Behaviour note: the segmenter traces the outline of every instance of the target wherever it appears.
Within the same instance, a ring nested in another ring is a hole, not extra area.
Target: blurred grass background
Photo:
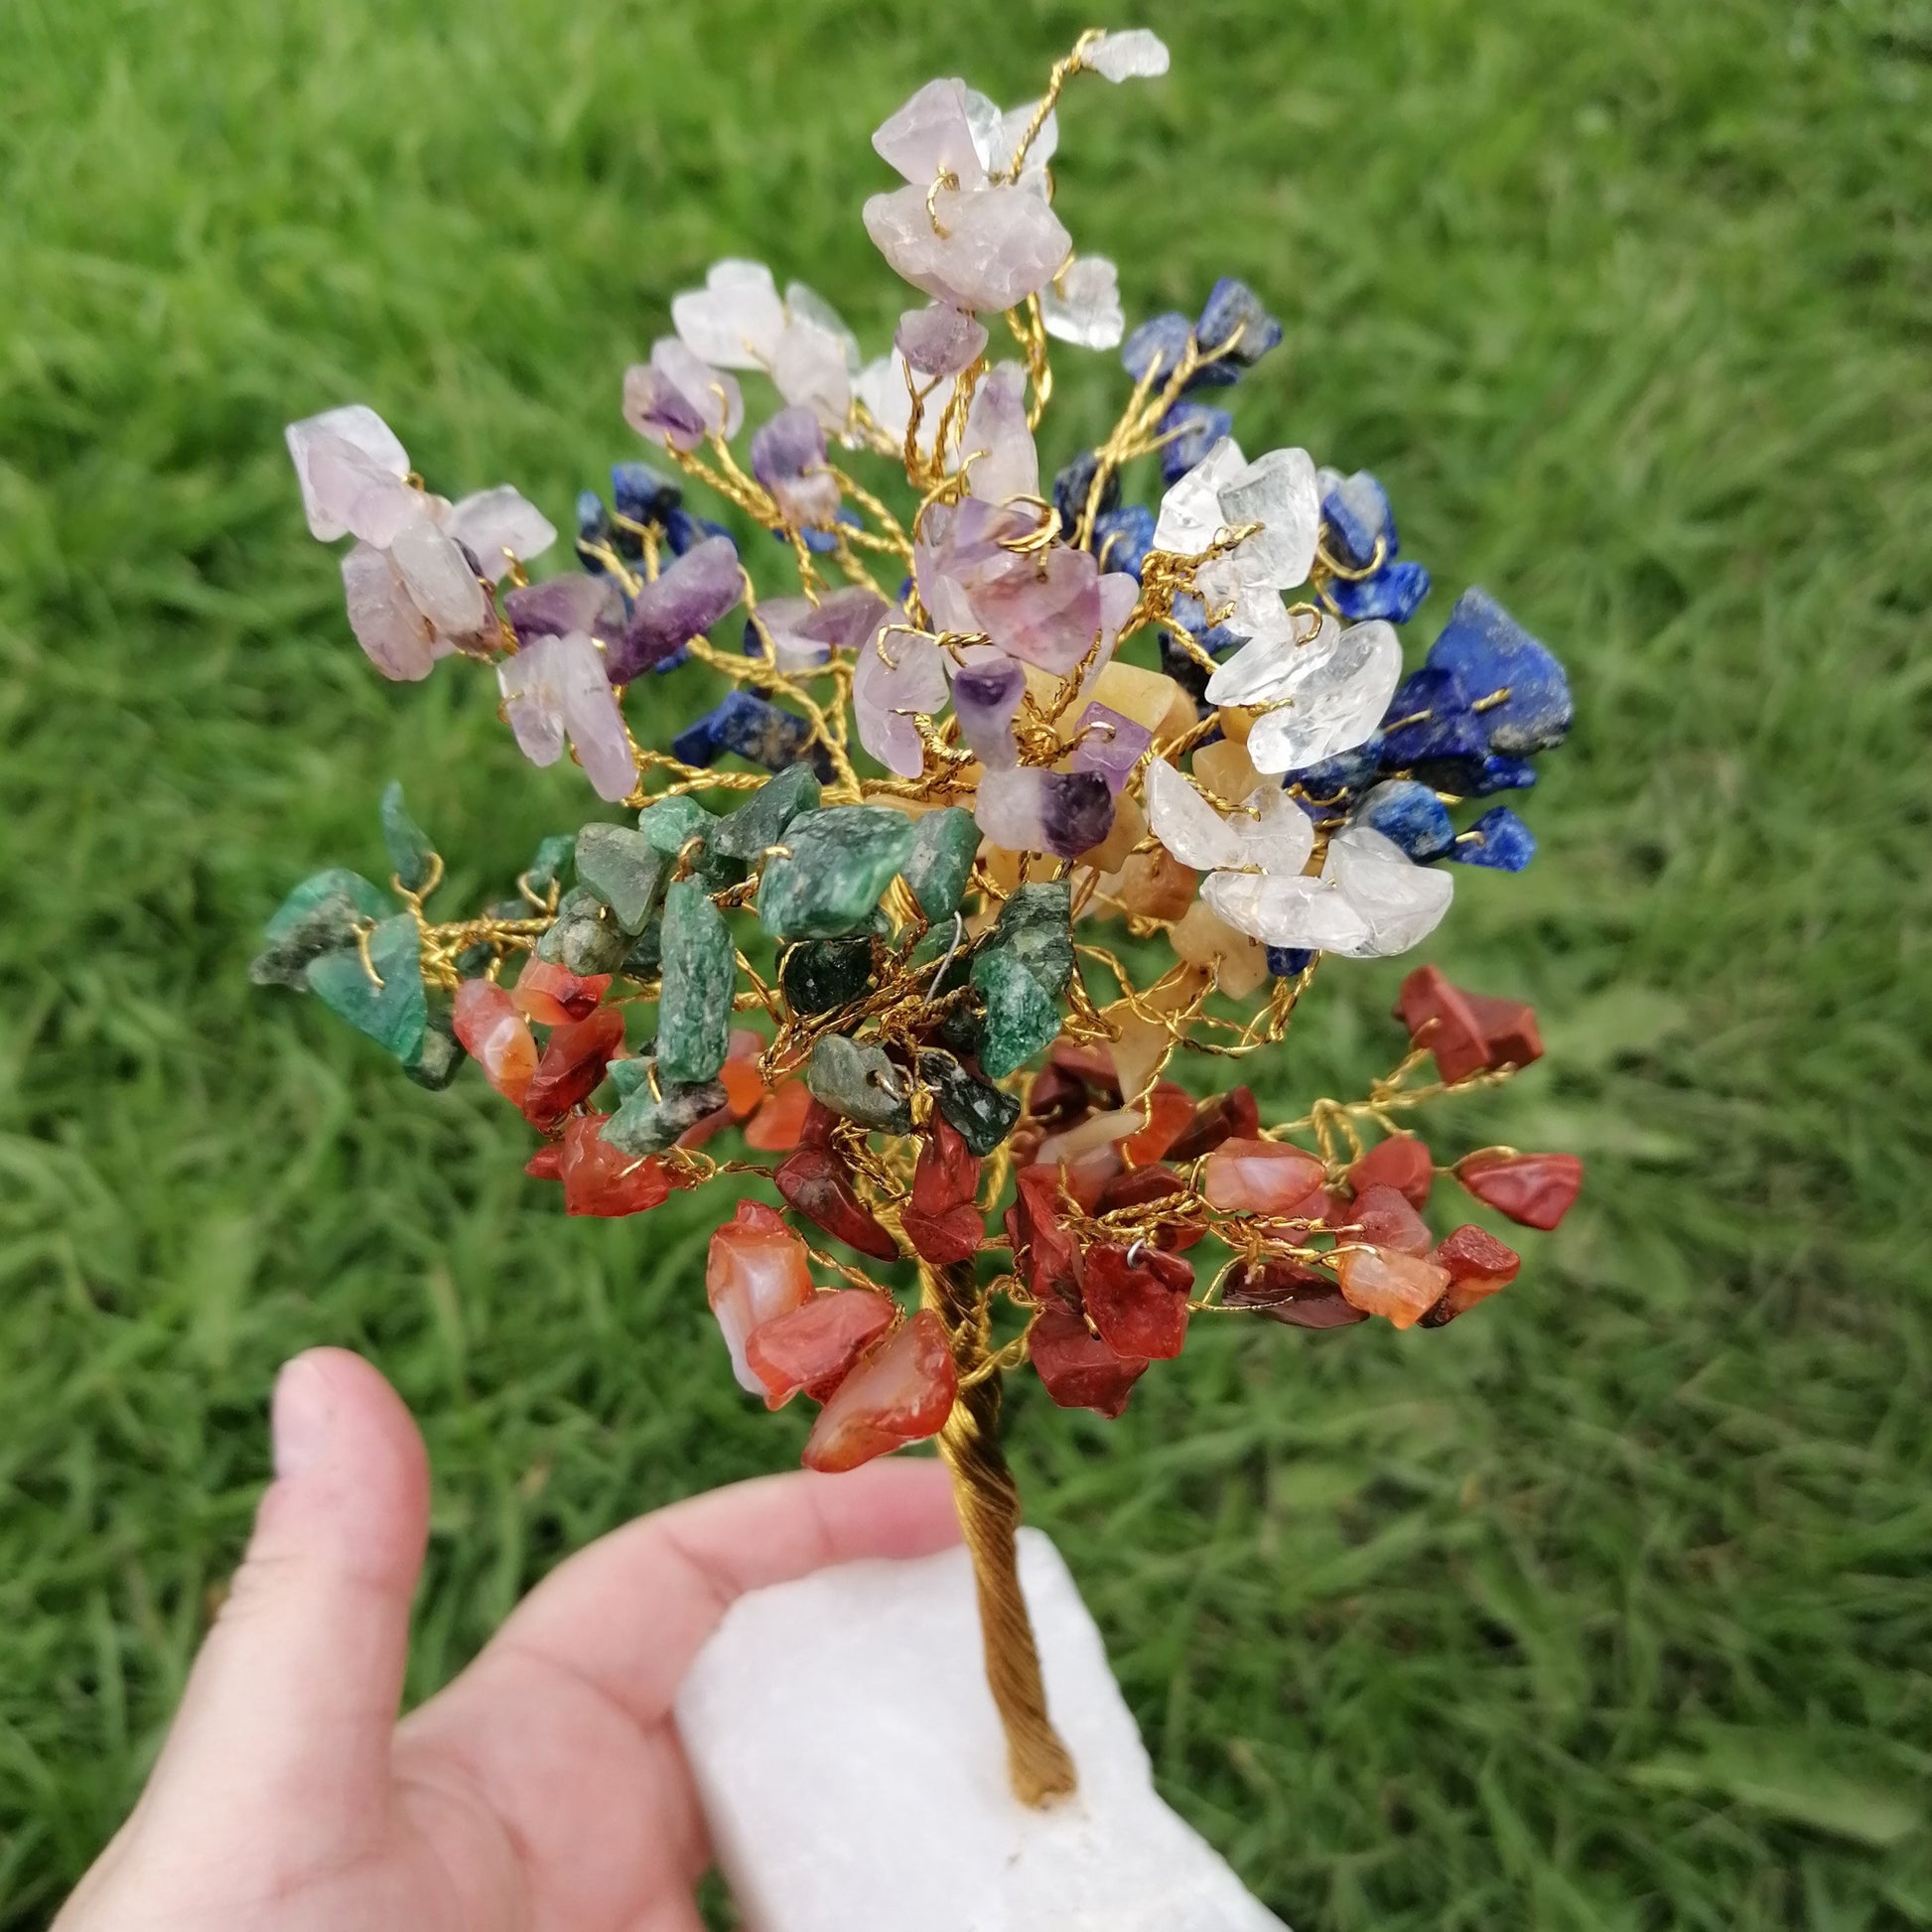
[[[1519,1089],[1442,1124],[1450,1151],[1496,1137],[1585,1153],[1587,1199],[1502,1301],[1445,1332],[1310,1334],[1208,1322],[1111,1428],[1018,1389],[1010,1432],[1034,1518],[1061,1540],[1103,1625],[1169,1795],[1297,1928],[1932,1926],[1932,1453],[1928,1452],[1927,609],[1932,586],[1932,15],[1922,3],[1149,0],[1176,71],[1151,88],[1081,83],[1064,109],[1060,207],[1079,241],[1119,260],[1131,316],[1195,304],[1220,272],[1251,278],[1287,319],[1288,342],[1239,396],[1240,434],[1381,473],[1439,589],[1413,629],[1425,641],[1463,582],[1493,589],[1571,663],[1581,726],[1526,806],[1544,853],[1520,881],[1467,873],[1435,954],[1454,977],[1538,1002],[1552,1052]],[[375,404],[450,493],[512,478],[564,523],[573,490],[635,447],[617,417],[617,379],[718,252],[754,254],[833,296],[876,350],[904,299],[858,226],[876,121],[934,71],[1022,100],[1087,18],[1065,6],[375,0],[6,0],[0,213],[0,839],[8,856],[0,1018],[0,1925],[39,1925],[131,1802],[266,1473],[263,1404],[278,1361],[320,1339],[365,1349],[404,1390],[432,1445],[437,1508],[410,1694],[434,1689],[553,1560],[641,1508],[793,1458],[805,1419],[751,1410],[725,1372],[697,1284],[716,1200],[684,1197],[641,1223],[571,1222],[520,1173],[525,1137],[475,1078],[429,1097],[315,1006],[249,990],[242,967],[285,886],[325,861],[379,868],[374,800],[393,772],[454,860],[453,903],[482,897],[589,802],[575,773],[525,767],[474,676],[384,687],[347,637],[334,559],[308,540],[279,438],[283,421],[353,396]],[[1390,1061],[1393,967],[1333,967],[1259,1087],[1284,1112]],[[1110,420],[1124,386],[1111,360],[1062,350],[1054,463]]]

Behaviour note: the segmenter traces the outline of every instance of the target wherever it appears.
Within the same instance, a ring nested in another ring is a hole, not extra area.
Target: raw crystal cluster
[[[1081,73],[1118,83],[1167,70],[1161,41],[1137,31],[1084,35],[1040,98],[1006,109],[954,78],[923,85],[873,137],[895,180],[865,204],[866,231],[914,296],[874,359],[824,297],[750,260],[718,261],[622,382],[621,416],[650,449],[575,505],[575,571],[529,581],[556,530],[508,485],[447,501],[426,488],[392,431],[359,403],[292,424],[287,437],[313,533],[354,540],[342,562],[351,630],[384,676],[420,680],[447,659],[493,676],[503,719],[532,762],[574,759],[608,811],[540,845],[502,897],[469,918],[430,916],[444,864],[393,786],[382,807],[391,889],[338,868],[300,884],[270,921],[255,977],[310,992],[438,1088],[469,1058],[539,1137],[529,1168],[575,1215],[629,1216],[722,1173],[763,1179],[712,1238],[705,1290],[739,1383],[770,1404],[818,1403],[805,1461],[837,1470],[941,1432],[989,1377],[1029,1361],[1053,1402],[1116,1416],[1149,1363],[1177,1355],[1195,1316],[1238,1311],[1297,1327],[1443,1325],[1511,1282],[1519,1259],[1488,1225],[1439,1213],[1451,1188],[1517,1225],[1555,1228],[1582,1178],[1573,1157],[1485,1148],[1443,1162],[1403,1118],[1421,1100],[1505,1078],[1542,1052],[1529,1008],[1464,992],[1424,966],[1401,989],[1410,1051],[1368,1094],[1270,1125],[1226,1061],[1277,1046],[1324,956],[1380,958],[1420,945],[1449,911],[1458,865],[1520,871],[1535,841],[1511,804],[1572,721],[1559,661],[1484,590],[1463,590],[1420,653],[1404,642],[1431,590],[1376,477],[1235,439],[1227,392],[1283,342],[1284,326],[1245,282],[1221,279],[1198,310],[1125,324],[1120,274],[1066,227],[1050,177],[1063,91]],[[1130,387],[1117,424],[1095,448],[1051,450],[1043,438],[1054,346],[1119,353]],[[674,673],[700,690],[668,744],[638,743],[631,690]]]

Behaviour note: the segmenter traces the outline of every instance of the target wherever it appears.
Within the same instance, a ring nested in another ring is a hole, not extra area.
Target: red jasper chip
[[[1074,1124],[1092,1110],[1087,1085],[1074,1074],[1061,1067],[1049,1063],[1032,1082],[1028,1090],[1026,1105],[1027,1116],[1049,1132]]]
[[[821,1293],[799,1307],[766,1320],[752,1330],[745,1343],[746,1362],[766,1390],[767,1407],[778,1408],[800,1389],[819,1402],[828,1399],[863,1352],[892,1326],[898,1311],[890,1297],[874,1290],[846,1289]]]
[[[1435,1177],[1434,1161],[1427,1144],[1414,1135],[1396,1135],[1382,1141],[1368,1151],[1347,1172],[1348,1182],[1358,1196],[1377,1184],[1397,1189],[1418,1211],[1427,1205]]]
[[[625,1023],[620,1008],[601,1008],[582,1021],[555,1027],[522,1098],[522,1112],[538,1127],[553,1127],[577,1104],[588,1098],[604,1078],[609,1061],[622,1049]]]
[[[1583,1162],[1570,1154],[1515,1154],[1486,1149],[1464,1157],[1453,1170],[1459,1182],[1475,1197],[1516,1222],[1546,1231],[1557,1228],[1578,1196],[1583,1181]]]
[[[1357,1324],[1369,1319],[1367,1312],[1348,1304],[1334,1278],[1287,1259],[1271,1259],[1258,1264],[1248,1264],[1233,1273],[1223,1288],[1220,1300],[1227,1307],[1253,1309],[1282,1323],[1311,1329],[1323,1329]]]
[[[1084,1264],[1084,1307],[1100,1336],[1118,1356],[1168,1360],[1178,1355],[1184,1342],[1189,1312],[1187,1300],[1195,1279],[1191,1265],[1159,1249],[1141,1245],[1135,1251],[1112,1243],[1097,1243],[1087,1251]]]
[[[1061,1039],[1055,1042],[1049,1051],[1048,1064],[1070,1075],[1096,1091],[1108,1105],[1118,1105],[1121,1095],[1120,1083],[1111,1052],[1104,1046]]]
[[[1413,971],[1402,983],[1395,1011],[1416,1044],[1429,1046],[1443,1080],[1455,1081],[1480,1070],[1526,1065],[1541,1057],[1544,1051],[1533,1009],[1523,1003],[1470,993],[1452,986],[1435,965]]]
[[[526,960],[509,995],[517,1009],[529,1020],[545,1026],[559,1026],[586,1019],[594,1011],[613,980],[609,974],[580,978],[558,963],[530,956]]]
[[[1341,1240],[1367,1243],[1387,1250],[1416,1257],[1427,1256],[1433,1243],[1430,1230],[1410,1202],[1391,1186],[1370,1186],[1347,1210],[1343,1225],[1336,1230]]]
[[[828,1399],[809,1436],[802,1458],[806,1467],[823,1471],[846,1471],[909,1442],[931,1438],[944,1425],[957,1393],[957,1373],[945,1329],[934,1312],[921,1310],[860,1359]]]
[[[1231,1138],[1250,1139],[1258,1138],[1260,1123],[1258,1106],[1250,1089],[1240,1085],[1200,1103],[1192,1122],[1167,1150],[1167,1159],[1185,1163],[1210,1153]]]
[[[1195,1113],[1195,1104],[1191,1096],[1175,1084],[1164,1080],[1158,1082],[1145,1104],[1147,1125],[1121,1143],[1122,1157],[1130,1169],[1145,1167],[1161,1160],[1192,1125]]]
[[[537,1150],[526,1164],[524,1173],[530,1177],[548,1180],[561,1180],[562,1144],[549,1143]]]
[[[1105,1214],[1117,1209],[1141,1207],[1169,1196],[1186,1191],[1185,1181],[1170,1168],[1155,1166],[1132,1169],[1109,1182],[1099,1198],[1098,1211]],[[1196,1244],[1206,1232],[1204,1223],[1170,1223],[1161,1228],[1155,1240],[1161,1248],[1182,1252]]]
[[[938,1267],[969,1260],[985,1244],[985,1224],[974,1198],[981,1166],[954,1128],[935,1116],[915,1167],[909,1199],[900,1215],[906,1237],[922,1258]]]
[[[1453,1230],[1434,1250],[1429,1259],[1449,1272],[1450,1284],[1438,1303],[1422,1317],[1422,1325],[1432,1327],[1444,1325],[1513,1281],[1521,1267],[1520,1259],[1512,1249],[1479,1227],[1466,1224]]]
[[[779,1165],[772,1179],[786,1202],[817,1226],[861,1252],[885,1261],[898,1258],[899,1250],[892,1234],[876,1219],[857,1194],[848,1166],[830,1148],[802,1146]]]
[[[751,1148],[765,1152],[787,1152],[799,1146],[809,1109],[815,1104],[803,1079],[794,1077],[783,1080],[759,1107],[745,1128],[745,1139]]]
[[[676,1183],[661,1162],[625,1153],[602,1138],[602,1129],[610,1115],[578,1114],[567,1122],[560,1152],[559,1172],[567,1214],[613,1218],[645,1211],[663,1203],[675,1189]]]
[[[1035,1298],[1042,1300],[1057,1295],[1077,1306],[1080,1297],[1081,1253],[1062,1223],[1064,1210],[1057,1170],[1032,1166],[1016,1173],[1016,1202],[1006,1211],[1005,1224],[1017,1265]]]
[[[1053,1302],[1043,1309],[1027,1335],[1030,1357],[1050,1400],[1062,1408],[1086,1408],[1112,1420],[1123,1412],[1134,1384],[1149,1366],[1145,1358],[1120,1356],[1090,1328],[1077,1311]]]

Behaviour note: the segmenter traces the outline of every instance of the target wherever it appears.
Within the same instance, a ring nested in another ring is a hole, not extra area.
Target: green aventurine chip
[[[991,1078],[998,1079],[1013,1073],[1057,1036],[1061,1018],[1055,1000],[1013,952],[1000,950],[982,952],[974,961],[972,979],[986,1006],[979,1051],[980,1064]]]
[[[548,894],[552,886],[560,883],[572,860],[575,836],[570,834],[549,835],[539,843],[525,875],[531,891],[541,897]]]
[[[379,922],[368,935],[368,957],[376,977],[372,979],[357,948],[332,952],[310,961],[305,975],[310,989],[322,1002],[408,1064],[422,1053],[428,1022],[427,1003],[420,965],[420,942],[415,918],[405,913]]]
[[[927,920],[934,922],[949,920],[962,901],[982,836],[973,814],[961,807],[948,807],[928,813],[916,820],[913,853],[904,870],[906,881]]]
[[[620,1106],[602,1130],[602,1138],[624,1153],[639,1157],[655,1154],[673,1145],[685,1132],[728,1104],[729,1097],[722,1083],[712,1079],[686,1088],[665,1084],[655,1093],[644,1078],[624,1093]],[[645,1066],[645,1061],[613,1062],[614,1072],[618,1065]]]
[[[907,1135],[912,1129],[909,1087],[901,1070],[878,1045],[861,1043],[836,1034],[825,1034],[816,1040],[806,1070],[807,1086],[813,1097],[832,1112],[873,1129]]]
[[[661,984],[657,1063],[660,1079],[668,1086],[689,1086],[714,1079],[723,1066],[729,1049],[730,1025],[736,982],[736,956],[729,926],[698,881],[674,882],[667,892],[662,933]]]
[[[583,977],[614,971],[626,951],[626,938],[613,917],[607,917],[604,900],[586,886],[576,886],[561,898],[554,923],[540,936],[535,949],[538,957],[563,964],[571,972]]]
[[[672,858],[688,840],[695,836],[710,838],[719,823],[718,817],[686,794],[658,799],[640,810],[637,826],[655,848]]]
[[[722,856],[749,863],[766,849],[781,842],[787,827],[800,812],[817,809],[822,791],[818,780],[808,764],[789,765],[752,792],[747,802],[722,820],[711,840],[712,848]]]
[[[393,780],[385,787],[380,800],[380,818],[383,835],[397,882],[408,892],[420,893],[434,874],[437,855],[427,835],[408,813],[400,781]]]
[[[578,880],[608,906],[623,933],[634,936],[644,930],[671,868],[671,860],[644,832],[627,826],[599,822],[585,825],[576,838],[575,857]]]
[[[1070,886],[1064,882],[1020,885],[1008,900],[981,951],[1007,953],[1020,960],[1054,1000],[1066,993],[1074,963],[1070,923]]]
[[[332,868],[309,877],[292,890],[265,926],[264,937],[271,942],[284,938],[305,916],[331,898],[346,898],[360,914],[370,919],[381,919],[393,910],[393,902],[385,894],[360,875],[345,868]]]
[[[802,813],[788,825],[783,842],[790,856],[773,856],[765,862],[758,897],[758,916],[766,932],[779,941],[842,937],[864,926],[893,878],[903,870],[912,854],[916,828],[906,815],[889,806],[843,805]]]

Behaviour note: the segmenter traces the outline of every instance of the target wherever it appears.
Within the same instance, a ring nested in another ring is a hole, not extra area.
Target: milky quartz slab
[[[1058,1553],[1041,1533],[1021,1532],[1020,1571],[1040,1648],[1050,1711],[1079,1770],[1078,1793],[1043,1812],[1022,1807],[1008,1788],[1004,1738],[985,1681],[969,1558],[962,1548],[913,1562],[847,1565],[739,1598],[691,1668],[675,1710],[720,1863],[750,1932],[1285,1932],[1280,1921],[1247,1892],[1221,1858],[1154,1793],[1147,1754],[1108,1665],[1101,1639]]]

